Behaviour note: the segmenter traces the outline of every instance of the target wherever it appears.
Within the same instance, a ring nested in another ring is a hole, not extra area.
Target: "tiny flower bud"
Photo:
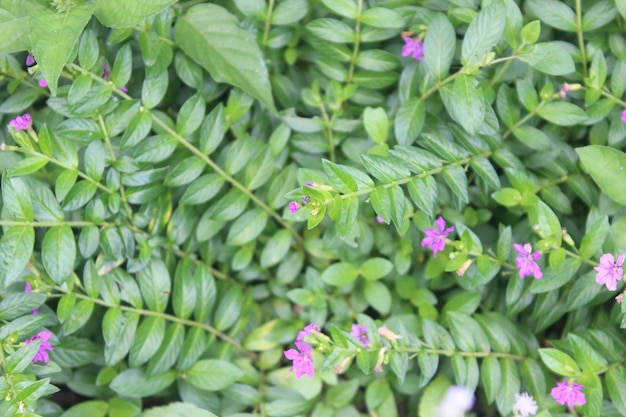
[[[621,304],[623,301],[625,294],[626,293],[622,293],[615,297],[615,298],[618,304]]]
[[[382,372],[382,366],[384,362],[385,356],[386,347],[382,347],[379,352],[378,357],[378,359],[374,369],[375,372],[380,373]]]
[[[341,361],[339,365],[335,367],[335,372],[338,374],[342,373],[346,366],[349,365],[350,361],[351,361],[351,357],[346,357]]]
[[[397,340],[402,338],[402,336],[397,334],[391,330],[385,325],[382,326],[378,328],[378,333],[382,336],[391,341]]]
[[[463,264],[456,272],[458,276],[463,276],[466,272],[470,265],[472,264],[473,260],[469,259],[463,263]]]

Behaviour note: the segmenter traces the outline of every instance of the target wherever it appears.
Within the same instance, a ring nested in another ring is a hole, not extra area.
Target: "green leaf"
[[[18,178],[10,178],[5,175],[2,179],[2,196],[3,208],[7,210],[16,220],[28,221],[32,222],[34,219],[34,213],[30,194],[28,189],[22,180]]]
[[[258,237],[266,226],[268,218],[268,215],[266,211],[260,208],[256,208],[246,212],[232,224],[225,243],[228,245],[240,246],[252,241]]]
[[[424,124],[425,116],[425,105],[423,101],[416,97],[411,97],[398,108],[394,122],[394,130],[396,138],[399,144],[407,146],[413,143],[421,131]]]
[[[51,227],[47,232],[43,240],[42,249],[42,258],[43,264],[47,272],[54,281],[59,284],[72,273],[76,257],[76,246],[73,232],[68,225]]]
[[[63,413],[60,417],[81,417],[85,416],[96,417],[106,417],[108,409],[108,404],[103,401],[97,401],[86,401],[73,406]]]
[[[322,159],[322,165],[327,177],[331,184],[338,192],[346,194],[352,192],[357,191],[358,187],[356,182],[349,171],[344,166],[336,164],[326,159]]]
[[[214,325],[219,331],[224,331],[231,327],[240,317],[242,307],[244,300],[242,289],[238,286],[231,286],[221,298],[214,315]]]
[[[497,359],[492,356],[487,356],[482,361],[480,374],[487,398],[487,401],[490,405],[494,401],[500,389],[501,373],[500,365]]]
[[[132,26],[139,23],[146,18],[158,13],[163,9],[175,3],[175,0],[151,0],[134,3],[128,3],[123,0],[103,0],[96,3],[97,5],[95,13],[99,21],[106,26],[114,28],[124,28]]]
[[[162,391],[174,382],[176,378],[176,372],[172,370],[159,375],[148,376],[143,369],[126,369],[118,374],[113,380],[109,386],[114,391],[120,395],[133,398],[152,396]]]
[[[547,24],[553,27],[564,31],[575,32],[577,31],[576,17],[574,11],[562,1],[554,0],[529,0],[527,4],[534,14]]]
[[[513,207],[519,205],[522,199],[522,195],[517,189],[505,187],[499,190],[492,194],[492,197],[500,204],[509,207]]]
[[[388,135],[389,127],[389,121],[386,113],[384,109],[379,107],[377,108],[366,107],[363,113],[363,121],[365,129],[369,136],[376,142],[381,144],[385,143]]]
[[[286,0],[279,3],[273,11],[272,16],[271,23],[276,26],[289,25],[296,23],[304,17],[308,12],[308,2],[305,0]]]
[[[151,258],[147,266],[137,273],[137,279],[141,293],[150,310],[158,312],[164,312],[167,306],[171,289],[171,279],[167,268],[162,260],[157,258]]]
[[[0,25],[3,29],[0,33],[0,54],[5,54],[22,51],[30,49],[31,45],[30,39],[28,36],[29,23],[31,15],[37,10],[48,6],[35,0],[28,0],[24,1],[18,0],[7,0],[0,3]]]
[[[376,281],[367,281],[364,286],[364,294],[367,301],[376,311],[383,315],[389,314],[392,304],[392,297],[388,288],[382,282]]]
[[[327,18],[323,18],[314,20],[307,25],[306,29],[317,37],[327,42],[342,44],[345,43],[353,43],[355,39],[355,33],[354,29],[343,22],[339,20]]]
[[[591,31],[602,27],[612,21],[617,16],[617,11],[614,2],[605,0],[605,1],[596,2],[588,8],[585,8],[582,18],[582,30],[585,32]]]
[[[431,218],[434,218],[438,201],[438,188],[436,182],[432,176],[428,176],[423,178],[415,177],[412,181],[408,183],[407,189],[411,198],[416,205]]]
[[[33,54],[53,96],[57,94],[58,79],[63,68],[70,58],[72,50],[77,43],[80,35],[92,16],[95,6],[91,4],[75,5],[65,12],[57,12],[53,7],[46,7],[32,12],[29,27],[29,34],[33,48]]]
[[[86,205],[94,196],[97,190],[97,186],[93,183],[86,180],[81,180],[76,183],[67,194],[63,202],[63,210],[68,211],[76,210]]]
[[[351,19],[355,19],[357,15],[357,4],[352,0],[322,0],[322,3],[331,11],[341,16]]]
[[[590,258],[594,256],[598,250],[600,250],[610,230],[609,226],[608,217],[605,215],[599,218],[592,224],[588,226],[585,235],[582,240],[580,246],[580,255],[585,258]]]
[[[243,375],[242,371],[234,365],[225,361],[214,359],[209,359],[196,362],[190,369],[186,371],[187,380],[193,385],[200,389],[208,391],[220,391],[230,386]]]
[[[571,103],[560,101],[547,103],[537,109],[538,115],[548,121],[561,126],[571,126],[584,123],[587,119],[587,113],[579,107]]]
[[[21,292],[9,294],[0,302],[0,320],[11,320],[21,316],[26,313],[30,312],[43,304],[47,298],[46,294],[43,294],[31,292]]]
[[[205,68],[217,82],[225,82],[240,88],[249,95],[259,100],[269,108],[272,112],[276,112],[272,96],[268,73],[263,55],[251,33],[241,28],[236,17],[222,7],[212,4],[203,4],[194,6],[188,10],[186,14],[177,20],[174,31],[174,38],[177,44],[189,56]]]
[[[165,406],[155,407],[142,412],[141,417],[178,417],[183,416],[206,417],[217,417],[216,415],[204,409],[199,408],[195,405],[191,403],[174,402]],[[240,417],[244,417],[244,415],[240,413]]]
[[[321,278],[323,281],[330,285],[337,286],[343,286],[348,285],[355,281],[359,274],[359,270],[350,263],[346,262],[340,262],[331,265],[322,273]]]
[[[367,9],[361,14],[360,21],[364,24],[372,27],[386,29],[399,29],[405,27],[405,22],[401,15],[393,10],[381,7],[373,7],[368,9]]]
[[[136,313],[128,313],[124,314],[119,307],[108,310],[105,314],[102,324],[102,328],[105,345],[104,353],[106,364],[110,366],[117,364],[120,360],[124,358],[128,352],[134,339],[135,334],[140,316]]]
[[[499,2],[494,2],[481,10],[475,18],[471,22],[465,34],[462,47],[461,63],[466,66],[472,66],[480,63],[488,52],[498,43],[503,33],[505,25],[505,18],[506,8]]]
[[[546,366],[559,375],[567,377],[575,377],[580,375],[581,371],[575,360],[565,353],[556,349],[548,348],[543,348],[538,350],[538,351],[543,362]]]
[[[5,366],[4,366],[6,374],[19,374],[30,364],[37,353],[42,342],[42,339],[36,339],[27,345],[21,347],[6,358]]]
[[[72,310],[66,320],[64,321],[63,326],[64,335],[69,335],[73,333],[83,327],[87,322],[91,316],[94,307],[94,303],[89,300],[80,300]]]
[[[409,177],[411,176],[410,171],[400,164],[395,161],[393,156],[384,157],[377,155],[362,154],[360,156],[364,166],[372,175],[385,184],[389,183]]]
[[[195,155],[187,158],[181,161],[168,173],[163,182],[167,187],[175,187],[189,184],[201,175],[206,165],[203,159]]]
[[[622,367],[612,367],[607,371],[605,379],[611,400],[618,410],[626,410],[626,373]]]
[[[280,230],[272,236],[264,247],[260,257],[261,268],[266,269],[275,265],[282,261],[289,251],[292,241],[292,234],[287,230]]]
[[[501,381],[499,394],[496,399],[496,402],[498,409],[502,415],[509,415],[515,400],[514,394],[520,392],[520,379],[516,364],[512,359],[506,358],[500,361],[502,379]]]
[[[129,367],[134,368],[139,367],[150,359],[156,352],[160,346],[165,334],[165,320],[160,317],[146,317],[138,328],[130,349],[129,362]]]
[[[186,319],[193,313],[194,306],[196,305],[196,291],[195,282],[193,276],[190,272],[188,263],[184,261],[178,264],[175,274],[172,298],[172,304],[176,316]]]
[[[456,34],[454,28],[446,16],[438,12],[428,25],[428,29],[424,41],[424,57],[422,61],[427,73],[435,80],[442,80],[448,73],[453,59],[456,42]]]
[[[360,269],[360,273],[365,279],[370,280],[377,280],[387,275],[391,272],[393,268],[393,264],[388,260],[384,258],[374,257],[369,259],[362,264]]]
[[[197,94],[188,99],[181,107],[176,122],[176,129],[181,136],[188,136],[195,132],[200,126],[205,115],[205,100],[201,95]]]
[[[596,145],[581,147],[575,149],[580,158],[582,165],[602,191],[613,200],[622,205],[626,205],[626,155],[622,152],[611,147]]]
[[[167,371],[173,366],[181,352],[184,341],[185,333],[185,327],[180,323],[172,323],[168,328],[162,343],[158,350],[150,360],[147,370],[148,375],[157,375]]]
[[[9,167],[6,171],[6,175],[10,177],[21,176],[30,174],[38,171],[42,168],[49,162],[49,158],[45,156],[33,155],[20,160]]]
[[[452,88],[445,87],[440,90],[446,109],[452,118],[464,128],[469,134],[474,135],[478,133],[482,126],[485,118],[485,109],[484,94],[475,77],[467,75],[462,75],[455,80]]]
[[[564,75],[572,73],[576,70],[573,59],[566,49],[557,43],[546,42],[534,45],[531,52],[525,55],[520,55],[518,59],[528,64],[537,70],[550,75]]]

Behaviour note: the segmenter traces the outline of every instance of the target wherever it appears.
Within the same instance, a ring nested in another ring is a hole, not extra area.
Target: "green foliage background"
[[[587,403],[575,412],[585,416],[626,416],[626,319],[613,294],[594,282],[599,255],[626,252],[626,155],[626,125],[621,121],[626,85],[625,1],[489,0],[319,0],[148,1],[0,0],[0,125],[27,111],[35,120],[31,131],[0,130],[2,179],[0,259],[0,390],[2,415],[87,416],[359,416],[366,415],[431,417],[449,384],[464,385],[477,392],[477,416],[511,416],[515,392],[530,391],[544,416],[568,415],[548,394],[555,383],[569,377],[584,385]],[[319,325],[331,339],[317,339],[315,378],[295,379],[282,354],[309,321]],[[528,242],[542,252],[543,279],[518,278],[511,244]],[[439,214],[456,227],[454,239],[436,259],[419,242]],[[22,344],[45,327],[54,333],[49,364],[31,363],[39,344]],[[402,35],[423,37],[425,56],[421,62],[401,57]],[[47,397],[59,388],[90,398],[65,412]],[[368,327],[372,345],[362,350],[348,332],[355,321]],[[376,333],[382,323],[403,337],[391,343]],[[34,54],[38,66],[24,68],[25,51]],[[287,204],[311,200],[291,214]],[[380,356],[384,372],[372,372]],[[34,290],[24,293],[25,280]]]

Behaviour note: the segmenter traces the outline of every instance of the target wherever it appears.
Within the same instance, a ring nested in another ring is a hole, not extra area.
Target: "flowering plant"
[[[623,37],[624,0],[318,0],[234,0],[226,3],[196,0],[0,1],[0,284],[0,416],[231,416],[235,417],[358,416],[619,416],[626,410],[626,350],[623,264],[626,254],[626,56]]]

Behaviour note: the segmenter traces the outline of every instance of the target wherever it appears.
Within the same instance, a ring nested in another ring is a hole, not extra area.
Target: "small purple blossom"
[[[433,256],[436,258],[436,253],[439,251],[443,251],[445,247],[445,240],[450,233],[454,231],[454,227],[445,228],[446,224],[444,219],[440,216],[435,221],[436,228],[425,229],[426,237],[421,241],[421,246],[430,248],[433,252]]]
[[[28,54],[26,58],[25,64],[29,67],[34,65],[36,62],[34,57],[32,54]]]
[[[125,86],[124,86],[120,87],[120,89],[121,91],[126,93],[127,91],[128,93],[128,88]]]
[[[377,223],[382,224],[386,223],[385,222],[384,219],[380,216],[377,215],[376,218]]]
[[[624,123],[626,123],[626,110],[624,110],[621,114],[621,121]]]
[[[289,204],[289,212],[292,214],[296,213],[299,210],[300,206],[296,201],[291,201]]]
[[[407,36],[403,36],[403,41],[404,39],[405,44],[402,49],[402,56],[405,57],[411,55],[413,59],[418,60],[416,61],[421,61],[424,55],[424,49],[422,40],[418,38],[412,38]]]
[[[31,286],[29,282],[26,282],[24,292],[28,292],[27,293],[32,291]],[[37,309],[33,309],[31,312],[31,314],[38,314],[39,312],[39,310]]]
[[[513,244],[513,246],[517,252],[516,262],[516,266],[519,271],[520,279],[530,275],[533,275],[535,279],[541,279],[543,275],[539,265],[534,261],[541,257],[541,252],[533,252],[530,243],[527,243],[523,245],[517,244]]]
[[[597,271],[596,278],[596,282],[601,285],[605,284],[608,290],[613,291],[617,290],[617,281],[623,279],[623,270],[622,265],[625,259],[625,255],[621,253],[615,261],[613,254],[608,253],[601,256],[599,266],[593,268]]]
[[[537,413],[538,407],[532,396],[526,392],[522,393],[515,393],[515,402],[513,406],[513,410],[516,414],[515,415],[519,417],[528,417]]]
[[[37,353],[31,362],[37,362],[41,361],[48,364],[49,358],[48,351],[52,351],[54,349],[49,342],[49,340],[52,335],[52,333],[48,331],[42,331],[30,339],[25,341],[24,344],[29,344],[33,341],[37,339],[42,339],[42,342]]]
[[[48,85],[45,79],[42,79],[38,81],[38,85],[43,88],[48,87]]]
[[[25,115],[19,116],[9,122],[9,125],[13,127],[17,130],[26,130],[32,126],[32,119],[30,115],[31,114],[26,113]]]
[[[438,407],[436,415],[438,417],[461,417],[474,406],[475,397],[472,391],[463,386],[451,386],[446,393]]]
[[[369,345],[370,341],[368,335],[368,331],[366,326],[359,325],[357,324],[353,324],[352,327],[351,335],[358,340],[361,344],[362,348],[366,349]]]
[[[288,370],[293,371],[295,368],[295,375],[299,380],[303,375],[307,375],[312,380],[314,373],[313,359],[311,353],[311,347],[305,342],[296,341],[295,344],[298,349],[290,349],[284,352],[284,356],[293,362],[291,368]]]
[[[315,182],[305,182],[305,184],[304,185],[308,187],[313,187],[315,186]]]
[[[584,387],[583,385],[573,382],[562,381],[556,384],[558,385],[551,390],[551,395],[555,400],[555,401],[561,405],[567,405],[571,410],[576,404],[583,405],[587,402],[585,396],[581,391]]]
[[[567,94],[567,93],[570,89],[570,88],[569,84],[565,83],[563,83],[559,91],[561,98],[566,98]]]
[[[303,328],[303,330],[299,332],[295,341],[307,343],[304,340],[305,337],[310,335],[314,332],[319,332],[320,330],[319,326],[318,326],[313,323],[309,324]]]

